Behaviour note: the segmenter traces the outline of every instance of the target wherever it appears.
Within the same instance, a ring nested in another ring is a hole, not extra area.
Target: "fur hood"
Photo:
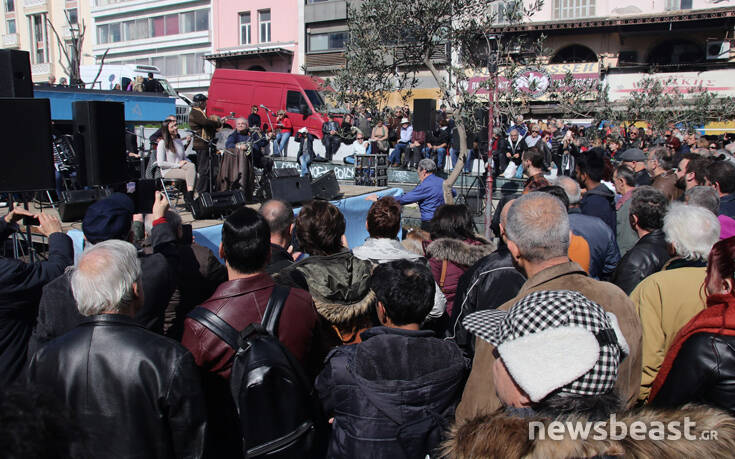
[[[616,421],[629,427],[634,421],[641,421],[649,427],[661,422],[665,427],[663,432],[668,433],[667,422],[676,421],[682,423],[679,427],[682,437],[677,440],[671,439],[655,440],[646,435],[644,440],[635,440],[628,434],[622,440],[608,439],[602,440],[594,439],[595,433],[592,429],[587,439],[572,438],[571,434],[565,429],[563,439],[552,440],[548,437],[529,440],[529,422],[540,421],[548,425],[551,419],[538,417],[532,418],[514,417],[500,410],[493,414],[481,416],[452,427],[443,446],[443,454],[450,458],[488,458],[492,457],[525,458],[585,458],[608,455],[634,458],[713,457],[731,457],[735,448],[735,418],[723,411],[703,406],[687,405],[678,409],[664,410],[645,408],[617,415]],[[698,440],[688,440],[683,437],[683,422],[686,417],[696,424],[690,431]],[[705,431],[716,431],[717,439],[699,440]],[[565,418],[565,422],[586,421],[582,418]]]
[[[495,244],[482,240],[479,242],[471,242],[448,238],[440,238],[430,243],[426,249],[427,255],[433,258],[449,261],[458,265],[467,266],[472,266],[479,260],[485,256],[493,252],[496,248]]]

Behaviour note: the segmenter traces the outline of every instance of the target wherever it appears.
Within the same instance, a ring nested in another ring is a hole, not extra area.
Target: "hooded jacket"
[[[362,333],[361,344],[338,347],[328,356],[326,366],[317,379],[315,385],[327,415],[334,418],[328,453],[329,458],[423,458],[427,454],[426,443],[410,441],[411,433],[433,433],[437,441],[439,432],[445,430],[453,416],[466,376],[467,366],[460,350],[454,343],[436,338],[431,331],[414,331],[384,327],[374,327]]]
[[[595,426],[587,437],[571,434],[568,429],[563,429],[563,439],[552,439],[550,435],[542,438],[540,434],[533,438],[529,435],[531,422],[540,421],[545,425],[543,429],[533,427],[535,431],[550,432],[548,426],[552,419],[539,417],[531,418],[514,417],[502,411],[478,417],[454,426],[449,433],[449,438],[444,444],[443,451],[448,458],[558,458],[583,458],[616,456],[636,458],[713,457],[731,457],[735,442],[735,418],[717,409],[693,405],[688,405],[676,410],[667,411],[648,408],[616,415],[616,422],[624,424],[628,433],[633,422],[641,422],[651,428],[642,439],[635,439],[631,433],[620,439],[595,439]],[[684,428],[677,430],[683,435],[677,440],[664,436],[662,440],[651,438],[656,424],[663,426],[674,420],[681,425],[686,417],[694,423],[689,434],[694,436],[697,440],[684,440]],[[583,423],[589,421],[582,417],[563,418],[564,423],[579,421]],[[609,433],[613,430],[609,423],[604,430]],[[618,434],[623,427],[618,427]]]
[[[614,201],[614,194],[605,184],[601,184],[596,187],[586,192],[581,200],[580,207],[583,214],[593,216],[600,217],[615,233],[617,224],[616,219],[616,213]]]
[[[468,239],[463,241],[449,238],[440,238],[430,243],[426,249],[433,277],[446,297],[446,311],[451,316],[460,276],[472,265],[495,250],[494,244]]]
[[[353,249],[354,256],[362,260],[366,260],[376,264],[385,263],[397,260],[405,259],[416,262],[427,264],[427,260],[423,257],[406,249],[400,242],[394,239],[382,238],[368,238],[363,245]],[[437,284],[436,286],[434,300],[434,306],[428,317],[435,318],[440,317],[444,313],[446,306],[446,298]]]

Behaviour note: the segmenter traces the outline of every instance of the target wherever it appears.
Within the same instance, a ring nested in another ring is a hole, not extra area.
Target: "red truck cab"
[[[321,79],[304,75],[285,73],[252,71],[231,69],[215,69],[211,82],[208,95],[207,115],[232,116],[247,118],[253,105],[258,106],[262,123],[272,125],[276,123],[276,113],[280,110],[285,110],[293,126],[293,134],[303,127],[318,138],[322,138],[322,125],[327,119],[325,114],[327,107],[324,96],[325,91]]]

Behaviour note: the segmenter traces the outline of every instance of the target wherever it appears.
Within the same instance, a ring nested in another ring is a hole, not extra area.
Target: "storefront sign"
[[[613,74],[608,75],[605,82],[609,87],[609,96],[612,101],[628,100],[634,93],[642,91],[642,82],[647,78],[653,78],[666,84],[665,91],[672,93],[677,92],[683,95],[694,94],[701,88],[714,93],[720,97],[735,96],[735,69],[724,69],[699,72],[684,72],[649,74],[645,73]]]

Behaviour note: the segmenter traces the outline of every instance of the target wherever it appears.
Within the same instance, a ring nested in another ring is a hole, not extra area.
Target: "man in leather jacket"
[[[628,296],[640,282],[648,276],[661,270],[670,257],[665,237],[662,229],[668,205],[668,201],[662,193],[650,186],[642,186],[635,189],[632,196],[630,212],[630,224],[639,236],[639,240],[634,247],[629,250],[621,260],[611,278],[611,282],[619,286]]]
[[[199,458],[203,452],[206,427],[206,412],[199,374],[191,354],[181,344],[144,329],[133,317],[143,303],[142,272],[135,247],[126,241],[110,240],[96,245],[86,251],[71,276],[71,285],[78,309],[86,318],[79,326],[41,349],[29,363],[28,382],[55,396],[70,410],[74,412],[78,424],[85,434],[68,438],[75,457],[97,457],[101,455],[113,457]]]

